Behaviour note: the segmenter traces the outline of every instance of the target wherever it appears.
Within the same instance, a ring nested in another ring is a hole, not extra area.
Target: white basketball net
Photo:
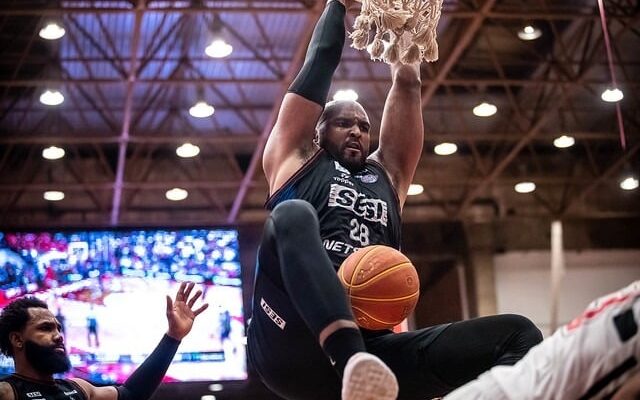
[[[354,22],[354,30],[349,36],[352,40],[352,47],[359,50],[366,49],[374,60],[382,60],[390,64],[395,63],[399,61],[404,64],[411,64],[424,61],[431,62],[438,60],[438,46],[436,40],[436,28],[441,15],[442,4],[443,0],[359,0],[362,4],[361,12]],[[371,35],[373,39],[369,44]]]

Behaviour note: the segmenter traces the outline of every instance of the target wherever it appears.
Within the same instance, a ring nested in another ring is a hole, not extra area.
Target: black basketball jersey
[[[62,379],[55,379],[54,383],[35,380],[13,374],[0,379],[1,382],[8,382],[12,387],[17,400],[89,400],[83,390],[73,381]]]
[[[280,202],[291,199],[301,199],[307,201],[316,209],[320,223],[320,232],[324,247],[337,270],[343,260],[350,254],[359,248],[376,244],[383,244],[399,249],[401,230],[401,223],[398,197],[382,165],[368,158],[362,170],[353,174],[326,151],[321,149],[293,176],[267,200],[266,207],[271,210]]]

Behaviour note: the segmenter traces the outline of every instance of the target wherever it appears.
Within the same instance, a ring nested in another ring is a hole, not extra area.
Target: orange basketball
[[[418,300],[419,292],[419,279],[415,268],[411,262],[404,254],[393,248],[381,245],[372,245],[360,249],[345,259],[338,271],[339,278],[347,292],[357,324],[362,328],[374,330],[389,329],[403,321],[414,309]]]

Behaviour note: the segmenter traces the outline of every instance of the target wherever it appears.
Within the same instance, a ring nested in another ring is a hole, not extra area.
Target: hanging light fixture
[[[631,175],[630,175],[623,179],[620,183],[620,187],[624,190],[628,190],[628,191],[637,189],[639,185],[639,181],[635,176]]]
[[[343,89],[336,91],[336,92],[333,97],[333,100],[335,100],[342,101],[340,100],[357,101],[358,99],[358,94],[352,89]]]
[[[624,98],[624,94],[623,93],[620,89],[616,88],[607,88],[607,89],[603,91],[601,95],[601,99],[606,102],[614,103],[618,102]]]
[[[192,117],[201,118],[205,118],[213,115],[215,111],[214,107],[209,104],[205,101],[199,101],[189,109],[189,113]]]
[[[214,114],[215,110],[213,106],[208,103],[205,99],[205,92],[203,87],[199,86],[197,89],[197,102],[189,109],[189,113],[192,117],[199,118],[204,118],[209,117]]]
[[[211,42],[211,44],[205,48],[205,52],[209,57],[216,58],[223,58],[228,56],[232,53],[233,49],[232,45],[228,44],[224,39],[216,39]]]
[[[43,195],[43,198],[48,201],[59,201],[64,200],[65,196],[64,192],[60,191],[45,191]]]
[[[554,139],[553,143],[555,147],[560,148],[567,148],[573,146],[575,143],[575,138],[571,136],[567,135],[562,135]]]
[[[233,51],[233,46],[227,43],[222,33],[223,24],[219,16],[217,14],[213,16],[213,21],[211,25],[211,30],[213,39],[209,46],[205,47],[205,52],[209,57],[216,58],[223,58],[229,56]]]
[[[453,154],[457,152],[457,145],[454,143],[444,142],[435,146],[434,149],[435,154],[440,155],[449,155]]]
[[[65,154],[65,149],[54,146],[50,146],[42,150],[42,157],[45,159],[52,160],[56,160],[62,158]]]
[[[482,102],[474,107],[473,109],[473,113],[475,116],[482,117],[488,117],[494,115],[497,111],[497,107],[493,104],[486,102]]]
[[[410,186],[408,190],[407,195],[412,196],[418,195],[422,193],[423,193],[424,189],[423,185],[419,184],[410,184]]]
[[[200,151],[200,148],[196,145],[194,145],[190,143],[185,143],[180,146],[176,148],[176,153],[179,157],[184,158],[190,158],[194,157],[198,155]]]
[[[536,190],[536,185],[534,182],[526,181],[525,181],[517,183],[514,187],[515,192],[526,194],[524,193],[530,193]]]
[[[50,106],[56,106],[61,104],[64,102],[64,98],[63,94],[59,91],[54,89],[47,89],[40,95],[39,99],[42,104]]]
[[[542,34],[541,30],[535,26],[531,24],[526,24],[522,29],[518,31],[517,35],[521,40],[528,41],[534,40],[539,38]]]
[[[180,188],[173,188],[171,189],[166,191],[165,195],[168,200],[175,201],[180,201],[186,199],[188,196],[188,191],[184,189]]]
[[[66,31],[61,25],[54,21],[49,21],[39,32],[39,36],[44,39],[49,40],[55,40],[59,39],[64,36]]]

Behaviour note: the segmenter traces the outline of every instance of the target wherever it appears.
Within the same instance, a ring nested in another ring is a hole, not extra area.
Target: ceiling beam
[[[567,206],[562,214],[567,214],[578,201],[583,199],[598,187],[603,184],[604,181],[621,168],[640,150],[640,143],[636,143],[614,163],[610,166],[600,175],[594,179],[593,178],[589,180],[590,184],[580,191]]]
[[[430,79],[426,77],[421,81],[425,91],[425,99],[429,99],[426,95],[431,92],[430,88],[434,85],[455,86],[510,86],[523,87],[545,85],[557,85],[580,86],[608,84],[607,78],[586,78],[580,81],[544,78],[536,78],[532,79],[526,78],[521,79],[505,77],[504,79],[498,78],[438,78]],[[135,81],[139,84],[154,85],[158,84],[174,86],[179,85],[224,84],[249,84],[253,85],[266,84],[279,84],[282,80],[271,78],[207,78],[203,74],[203,78],[190,78],[186,77],[176,78],[143,78]],[[129,79],[109,78],[97,78],[43,79],[0,79],[0,87],[39,87],[69,85],[122,85]],[[390,84],[388,79],[381,76],[379,78],[365,77],[335,78],[332,83],[381,83]],[[629,79],[618,82],[625,85],[636,86],[640,85],[640,79]]]
[[[423,109],[428,104],[435,93],[455,65],[476,36],[489,12],[495,4],[496,0],[485,0],[482,6],[471,16],[471,20],[467,22],[465,31],[462,34],[455,42],[453,49],[451,49],[443,65],[439,68],[435,78],[433,80],[423,79],[423,85],[421,99]],[[440,50],[441,55],[444,52]]]
[[[302,6],[290,7],[281,7],[253,6],[248,4],[247,6],[225,7],[161,7],[145,8],[144,13],[168,13],[172,12],[184,14],[205,14],[214,12],[226,14],[293,14],[308,13],[308,9]],[[536,19],[565,21],[578,19],[598,21],[599,16],[593,13],[593,9],[589,7],[576,7],[575,10],[552,11],[537,9],[530,9],[520,8],[516,11],[488,11],[484,13],[486,17],[491,19],[524,20]],[[6,8],[0,9],[0,16],[59,16],[61,12],[65,14],[126,14],[134,12],[135,8],[101,7],[65,7],[53,9],[31,8]],[[442,13],[451,18],[466,19],[472,18],[478,15],[478,10],[459,10],[457,5],[451,6],[444,4]],[[632,20],[628,15],[614,13],[607,16],[612,19]]]
[[[139,144],[177,144],[187,142],[198,144],[225,145],[255,145],[259,140],[259,136],[253,133],[216,135],[209,132],[204,132],[200,135],[178,135],[168,132],[147,132],[129,136],[128,142]],[[31,133],[27,135],[22,135],[17,131],[11,132],[11,137],[8,130],[0,131],[0,145],[21,144],[27,145],[76,144],[116,144],[120,142],[120,136],[107,135],[83,131],[76,134],[70,131],[68,136],[52,136],[48,134]],[[521,132],[512,132],[480,133],[473,131],[457,131],[444,134],[434,133],[429,133],[425,137],[425,143],[437,143],[445,141],[462,142],[462,141],[475,143],[482,142],[515,142],[521,139]],[[619,137],[616,131],[567,131],[578,141],[618,141]],[[551,143],[560,133],[552,133],[546,132],[536,136],[533,140],[542,141]],[[631,137],[637,136],[632,133]]]
[[[137,76],[137,54],[140,40],[143,12],[145,5],[145,0],[139,0],[136,8],[131,49],[130,69],[128,74],[128,78],[125,97],[122,126],[119,142],[118,157],[113,192],[112,208],[110,218],[110,223],[113,227],[118,223],[124,178],[124,173],[126,161],[126,154],[129,137],[129,131],[132,118],[133,98],[133,91]]]
[[[555,114],[551,112],[544,112],[536,121],[532,121],[532,124],[528,131],[522,135],[519,141],[509,150],[508,154],[499,161],[490,174],[483,178],[482,182],[474,187],[465,197],[455,216],[461,218],[465,211],[480,194],[484,188],[496,179],[530,141],[538,135],[546,124]],[[575,90],[576,86],[572,86],[560,91],[557,96],[547,96],[552,100],[552,104],[544,108],[547,110],[552,110],[561,108]],[[593,66],[593,62],[599,52],[600,39],[595,44],[590,54],[585,56],[588,61],[585,67],[573,81],[580,83]],[[630,28],[631,24],[627,24],[614,35],[618,37]],[[552,90],[556,90],[555,86]]]

